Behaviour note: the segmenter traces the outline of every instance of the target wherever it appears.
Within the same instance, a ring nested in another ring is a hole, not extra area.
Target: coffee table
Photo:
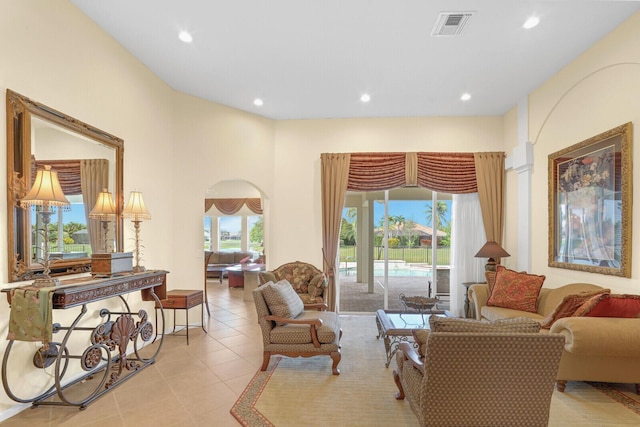
[[[383,338],[387,357],[385,366],[388,367],[399,346],[399,342],[409,341],[412,336],[411,329],[429,329],[429,317],[433,315],[447,317],[453,317],[453,314],[448,311],[442,310],[433,310],[426,312],[422,312],[403,310],[386,310],[380,309],[376,311],[376,322],[378,330],[378,334],[377,339]]]

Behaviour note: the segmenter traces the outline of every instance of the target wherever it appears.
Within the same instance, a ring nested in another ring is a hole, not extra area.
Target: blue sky
[[[400,200],[389,201],[389,208],[388,212],[390,216],[404,216],[405,220],[411,220],[418,224],[427,225],[427,218],[425,212],[427,209],[427,201],[418,201],[412,200],[408,201]],[[374,224],[377,226],[380,222],[384,214],[384,204],[375,202],[374,207]],[[445,201],[449,207],[445,216],[448,223],[451,218],[451,201]],[[346,216],[346,208],[343,213],[343,217],[348,219]]]

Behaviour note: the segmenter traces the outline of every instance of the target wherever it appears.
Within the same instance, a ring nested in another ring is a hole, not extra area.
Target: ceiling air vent
[[[440,37],[441,36],[455,36],[461,34],[462,30],[469,19],[472,16],[473,12],[443,12],[439,14],[432,32],[432,36]]]

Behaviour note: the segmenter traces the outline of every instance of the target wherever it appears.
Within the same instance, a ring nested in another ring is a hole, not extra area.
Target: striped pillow
[[[294,318],[300,315],[304,310],[304,303],[287,280],[283,279],[275,283],[270,283],[263,285],[263,296],[271,314],[285,318]],[[277,322],[278,325],[283,325],[285,322]]]

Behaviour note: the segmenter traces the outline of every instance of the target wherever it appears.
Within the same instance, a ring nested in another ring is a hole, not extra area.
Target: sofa
[[[248,262],[253,258],[254,254],[250,252],[238,251],[233,252],[227,251],[205,251],[205,260],[207,260],[207,271],[206,278],[219,278],[221,282],[225,274],[224,268]]]
[[[328,285],[328,280],[322,271],[311,264],[300,261],[287,263],[282,265],[273,270],[259,273],[260,286],[270,282],[276,283],[281,280],[287,280],[298,294],[305,305],[323,304],[325,291]]]
[[[469,298],[475,306],[475,315],[478,320],[492,321],[520,317],[526,317],[539,321],[542,325],[541,333],[562,334],[565,338],[565,344],[558,372],[556,386],[559,391],[563,392],[568,381],[586,381],[635,384],[636,392],[640,395],[640,364],[637,359],[640,354],[640,318],[591,317],[586,313],[578,313],[603,300],[603,295],[609,295],[609,290],[596,285],[584,283],[574,283],[555,288],[541,287],[535,301],[535,312],[489,305],[490,293],[489,284],[471,284],[468,293]],[[568,312],[560,313],[571,304],[575,305]]]

